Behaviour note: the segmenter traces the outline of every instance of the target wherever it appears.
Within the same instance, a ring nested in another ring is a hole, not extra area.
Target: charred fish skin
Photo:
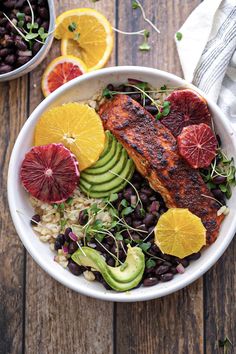
[[[177,141],[168,128],[158,121],[137,102],[126,95],[117,95],[112,100],[105,102],[98,111],[103,122],[104,128],[110,130],[125,148],[135,164],[137,169],[149,182],[152,188],[161,194],[168,208],[174,207],[187,208],[201,219],[207,231],[207,243],[210,244],[214,242],[217,237],[220,225],[223,219],[223,215],[217,217],[217,211],[219,207],[218,203],[212,199],[212,195],[205,184],[199,172],[190,167],[181,157],[178,152]]]

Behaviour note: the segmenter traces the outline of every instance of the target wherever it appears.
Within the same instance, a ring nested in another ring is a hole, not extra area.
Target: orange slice
[[[52,143],[61,143],[68,148],[71,152],[75,154],[79,164],[79,170],[82,171],[96,162],[104,148],[105,140],[105,135],[100,117],[97,114],[94,109],[85,104],[75,103],[68,103],[61,106],[55,107],[44,113],[36,124],[34,142],[35,146],[42,145],[46,145]]]
[[[73,56],[66,55],[68,56],[62,56],[58,57],[51,62],[46,69],[43,75],[41,87],[43,92],[44,96],[48,96],[52,92],[65,83],[83,74],[87,71],[87,67],[80,59]]]
[[[62,55],[73,55],[79,58],[81,58],[88,68],[89,71],[98,69],[104,66],[108,60],[112,52],[114,39],[113,36],[113,30],[111,25],[105,17],[99,12],[93,9],[87,8],[81,8],[64,12],[56,19],[56,29],[54,33],[55,38],[62,39],[61,46],[61,51]]]
[[[181,258],[183,258],[191,254],[199,251],[206,243],[206,230],[201,221],[201,219],[192,213],[188,209],[176,208],[170,208],[166,213],[162,214],[154,230],[155,234],[155,243],[160,249],[163,253],[175,256]]]

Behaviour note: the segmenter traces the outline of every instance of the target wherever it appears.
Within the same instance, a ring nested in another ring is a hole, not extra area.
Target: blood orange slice
[[[62,85],[71,80],[87,72],[87,68],[83,61],[80,59],[70,55],[61,56],[53,60],[48,66],[45,71],[43,75],[42,82],[42,89],[44,96],[48,96],[52,92]]]
[[[203,123],[198,125],[191,125],[183,129],[181,134],[177,137],[178,146],[180,155],[194,168],[199,168],[208,167],[213,159],[216,155],[217,144],[217,140],[211,129],[208,125]]]
[[[60,203],[64,201],[72,194],[76,187],[78,182],[79,176],[78,164],[74,155],[66,148],[61,144],[50,144],[48,145],[34,147],[26,154],[21,167],[20,177],[24,187],[32,196],[44,202],[51,203]]]
[[[180,134],[183,128],[190,125],[203,123],[211,126],[211,116],[205,99],[196,92],[190,89],[185,89],[173,91],[165,100],[170,102],[170,113],[166,116],[161,119],[161,121],[167,128],[171,130],[172,134],[176,137]]]

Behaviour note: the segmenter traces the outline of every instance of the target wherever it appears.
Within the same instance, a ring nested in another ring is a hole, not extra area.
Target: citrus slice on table
[[[183,258],[191,254],[198,252],[206,243],[206,230],[204,226],[201,221],[201,219],[192,213],[188,209],[178,208],[172,208],[160,216],[159,220],[154,230],[155,236],[155,242],[156,244],[164,254],[172,255],[181,258]]]
[[[48,96],[52,92],[65,83],[83,74],[87,71],[87,67],[80,59],[73,56],[66,55],[68,56],[62,56],[58,57],[51,62],[47,67],[43,75],[42,80],[42,85],[41,85],[44,96]]]
[[[52,143],[61,143],[73,153],[75,154],[79,164],[79,170],[82,171],[97,161],[104,148],[105,140],[105,135],[100,117],[97,114],[94,109],[85,104],[75,103],[68,103],[61,106],[55,107],[44,113],[36,124],[34,142],[36,146],[49,144]]]
[[[62,55],[73,55],[82,59],[88,68],[89,71],[98,69],[104,66],[108,60],[112,52],[114,39],[113,36],[113,30],[111,25],[107,19],[99,12],[93,9],[87,8],[81,8],[64,12],[56,19],[56,29],[54,33],[55,38],[62,40],[61,45],[61,51]]]

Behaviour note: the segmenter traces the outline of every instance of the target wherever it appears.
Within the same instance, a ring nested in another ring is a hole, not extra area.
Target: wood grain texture
[[[52,50],[45,61],[30,75],[14,81],[0,85],[0,191],[0,305],[0,354],[105,354],[223,354],[223,350],[218,348],[218,340],[227,336],[236,345],[236,309],[235,305],[236,289],[236,241],[234,241],[219,262],[202,278],[188,287],[163,299],[131,304],[112,304],[84,297],[64,287],[55,281],[36,265],[30,256],[25,257],[25,252],[15,232],[7,206],[7,190],[6,186],[8,163],[12,147],[19,131],[28,115],[43,99],[40,88],[42,74],[47,64],[60,53],[58,42],[54,42]],[[173,38],[175,33],[194,8],[199,4],[201,0],[140,0],[145,6],[146,15],[155,22],[161,31],[159,36],[152,29],[150,40],[152,47],[150,52],[142,53],[137,49],[143,38],[136,36],[116,35],[116,44],[109,65],[141,65],[155,67],[181,76],[181,70]],[[102,11],[114,26],[126,31],[149,29],[148,24],[143,21],[139,10],[134,11],[131,7],[131,0],[100,0],[95,4],[89,0],[55,0],[57,14],[67,9],[78,7],[94,7]],[[232,347],[227,354],[235,354],[235,347]]]
[[[228,354],[232,354],[236,352],[236,287],[236,239],[234,239],[222,258],[218,262],[204,277],[204,294],[205,322],[205,353],[211,353],[222,354],[222,349],[219,348],[219,340],[224,340],[225,336],[229,338],[233,344],[233,345],[229,347]]]
[[[50,277],[41,269],[36,264],[31,257],[27,254],[26,290],[25,339],[25,353],[32,354],[66,354],[70,353],[85,354],[101,354],[105,353],[109,354],[113,352],[113,304],[103,302],[82,296],[66,288],[58,283]],[[41,102],[43,98],[40,87],[42,74],[48,63],[54,58],[60,54],[59,42],[54,41],[52,49],[46,60],[30,75],[30,112]],[[55,1],[57,15],[63,11],[78,7],[94,7],[102,11],[112,22],[115,18],[114,5],[103,2],[99,3],[95,6],[89,1]],[[114,52],[109,64],[114,64]]]
[[[181,291],[162,299],[146,302],[130,304],[117,304],[116,309],[117,318],[116,325],[116,350],[117,354],[150,354],[155,353],[168,354],[172,353],[179,354],[200,354],[204,352],[203,317],[203,280],[199,279],[197,282]],[[118,53],[118,65],[129,64],[142,65],[149,66],[174,73],[181,76],[181,71],[174,42],[174,35],[189,14],[200,1],[187,1],[183,0],[167,1],[159,1],[151,0],[145,3],[145,10],[148,18],[152,19],[156,23],[162,33],[158,35],[151,30],[150,42],[152,47],[150,51],[143,53],[138,50],[138,46],[141,42],[142,38],[131,36],[127,38],[127,36],[118,35],[119,48]],[[123,30],[129,31],[133,31],[147,28],[147,24],[144,23],[140,14],[139,10],[133,10],[124,2],[120,0],[118,11],[118,27]],[[132,21],[127,21],[127,17],[132,18]],[[127,326],[123,325],[127,322]]]
[[[0,353],[8,354],[15,353],[17,354],[22,352],[23,321],[24,313],[24,249],[17,235],[12,222],[8,208],[7,195],[7,179],[8,165],[11,151],[16,137],[27,116],[27,77],[18,80],[0,84],[0,140],[1,144],[0,155],[0,246],[0,341]]]

